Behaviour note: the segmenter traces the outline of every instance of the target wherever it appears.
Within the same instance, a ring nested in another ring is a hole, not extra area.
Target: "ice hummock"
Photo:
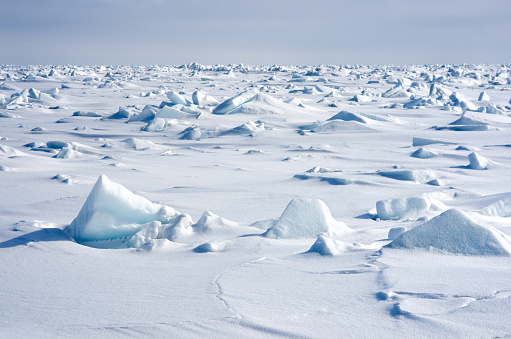
[[[87,242],[91,241],[119,239],[131,237],[144,228],[144,223],[154,227],[154,224],[149,224],[155,221],[165,224],[170,222],[180,214],[173,209],[174,208],[154,203],[143,197],[135,194],[123,186],[112,181],[105,175],[101,175],[94,186],[76,218],[72,222],[64,231],[78,242]]]
[[[463,211],[456,209],[449,209],[438,216],[423,224],[409,231],[403,233],[385,247],[393,248],[420,249],[435,249],[451,253],[467,255],[484,255],[507,256],[511,255],[511,237],[490,226],[480,224]]]
[[[244,104],[253,100],[260,92],[256,89],[249,89],[225,101],[220,104],[214,109],[212,113],[221,115],[234,113],[239,108]]]
[[[320,234],[326,234],[330,236],[342,235],[351,229],[345,223],[335,220],[331,214],[326,204],[322,201],[318,199],[306,198],[295,198],[289,203],[281,216],[272,227],[267,230],[264,235],[270,238],[305,238],[316,237]]]

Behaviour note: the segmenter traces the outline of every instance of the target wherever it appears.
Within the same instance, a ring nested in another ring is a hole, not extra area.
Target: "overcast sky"
[[[511,0],[308,0],[168,0],[0,0],[0,64],[180,64],[192,62],[207,64],[362,64],[511,63]]]

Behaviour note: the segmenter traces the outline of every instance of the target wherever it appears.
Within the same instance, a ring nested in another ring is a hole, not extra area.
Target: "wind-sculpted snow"
[[[435,199],[430,198],[426,196],[419,197],[412,197],[396,199],[382,200],[376,202],[377,215],[381,220],[397,219],[406,217],[409,218],[419,218],[431,210],[440,210],[443,208],[442,204]]]
[[[325,203],[318,199],[294,198],[288,205],[281,216],[276,222],[265,234],[266,237],[273,238],[294,238],[315,237],[319,234],[324,233],[337,236],[342,235],[350,230],[347,225],[334,219]]]
[[[101,337],[223,338],[228,337],[356,338],[427,337],[435,338],[506,337],[511,333],[510,195],[511,105],[509,65],[338,65],[300,66],[204,65],[192,63],[180,65],[122,66],[0,65],[0,336],[8,338]]]
[[[412,249],[416,248],[425,249],[434,249],[451,253],[470,255],[484,255],[507,256],[511,255],[511,237],[492,227],[481,224],[477,222],[467,214],[457,209],[451,209],[415,228],[400,235],[387,246],[390,248],[405,248]]]

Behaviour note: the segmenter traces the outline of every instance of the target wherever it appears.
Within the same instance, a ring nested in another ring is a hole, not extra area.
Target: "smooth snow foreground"
[[[224,338],[228,337],[373,338],[420,337],[434,338],[503,337],[511,335],[511,183],[509,176],[511,165],[511,76],[506,65],[372,66],[266,66],[189,64],[178,66],[0,66],[0,336],[5,338],[116,337]]]

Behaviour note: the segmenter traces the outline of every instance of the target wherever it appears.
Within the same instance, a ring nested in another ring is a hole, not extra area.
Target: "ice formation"
[[[439,156],[438,155],[437,153],[431,150],[424,148],[419,148],[410,155],[412,157],[422,159],[427,159],[435,157]]]
[[[511,237],[492,227],[480,224],[463,211],[456,209],[450,209],[427,222],[409,231],[403,233],[390,243],[387,247],[392,248],[401,248],[412,249],[416,248],[425,249],[434,249],[451,253],[469,255],[484,255],[507,256],[511,255]]]
[[[138,232],[144,229],[144,234],[140,234],[133,243],[138,244],[149,236],[147,229],[154,229],[154,221],[167,224],[179,215],[173,208],[154,203],[143,197],[133,193],[121,185],[111,181],[105,175],[101,175],[94,186],[79,213],[65,231],[78,242],[87,242],[101,240],[109,240],[133,237]]]
[[[383,220],[399,219],[400,218],[413,216],[416,217],[436,207],[436,203],[424,195],[419,197],[411,197],[396,199],[381,200],[376,203],[377,216]]]
[[[212,113],[221,115],[226,114],[230,114],[235,113],[237,109],[241,107],[244,104],[253,100],[259,93],[259,91],[255,89],[249,89],[225,101],[220,104],[214,109]]]
[[[188,105],[191,104],[191,101],[185,98],[185,97],[178,93],[174,91],[171,91],[166,94],[170,101],[174,104]]]
[[[493,163],[484,157],[475,152],[473,152],[468,155],[469,165],[466,167],[468,168],[476,170],[486,170],[490,167],[491,167]]]
[[[339,250],[338,250],[334,240],[327,235],[323,234],[319,235],[314,243],[307,252],[310,253],[317,253],[326,256],[331,256],[339,254]]]
[[[209,95],[204,92],[200,91],[196,91],[192,94],[192,98],[193,104],[203,106],[211,106],[218,105],[219,101],[215,98],[213,96]]]
[[[331,236],[340,235],[350,230],[348,226],[342,222],[335,220],[324,202],[318,199],[304,198],[294,198],[288,205],[279,219],[264,235],[270,238],[303,238],[316,237],[320,234],[324,233]]]

